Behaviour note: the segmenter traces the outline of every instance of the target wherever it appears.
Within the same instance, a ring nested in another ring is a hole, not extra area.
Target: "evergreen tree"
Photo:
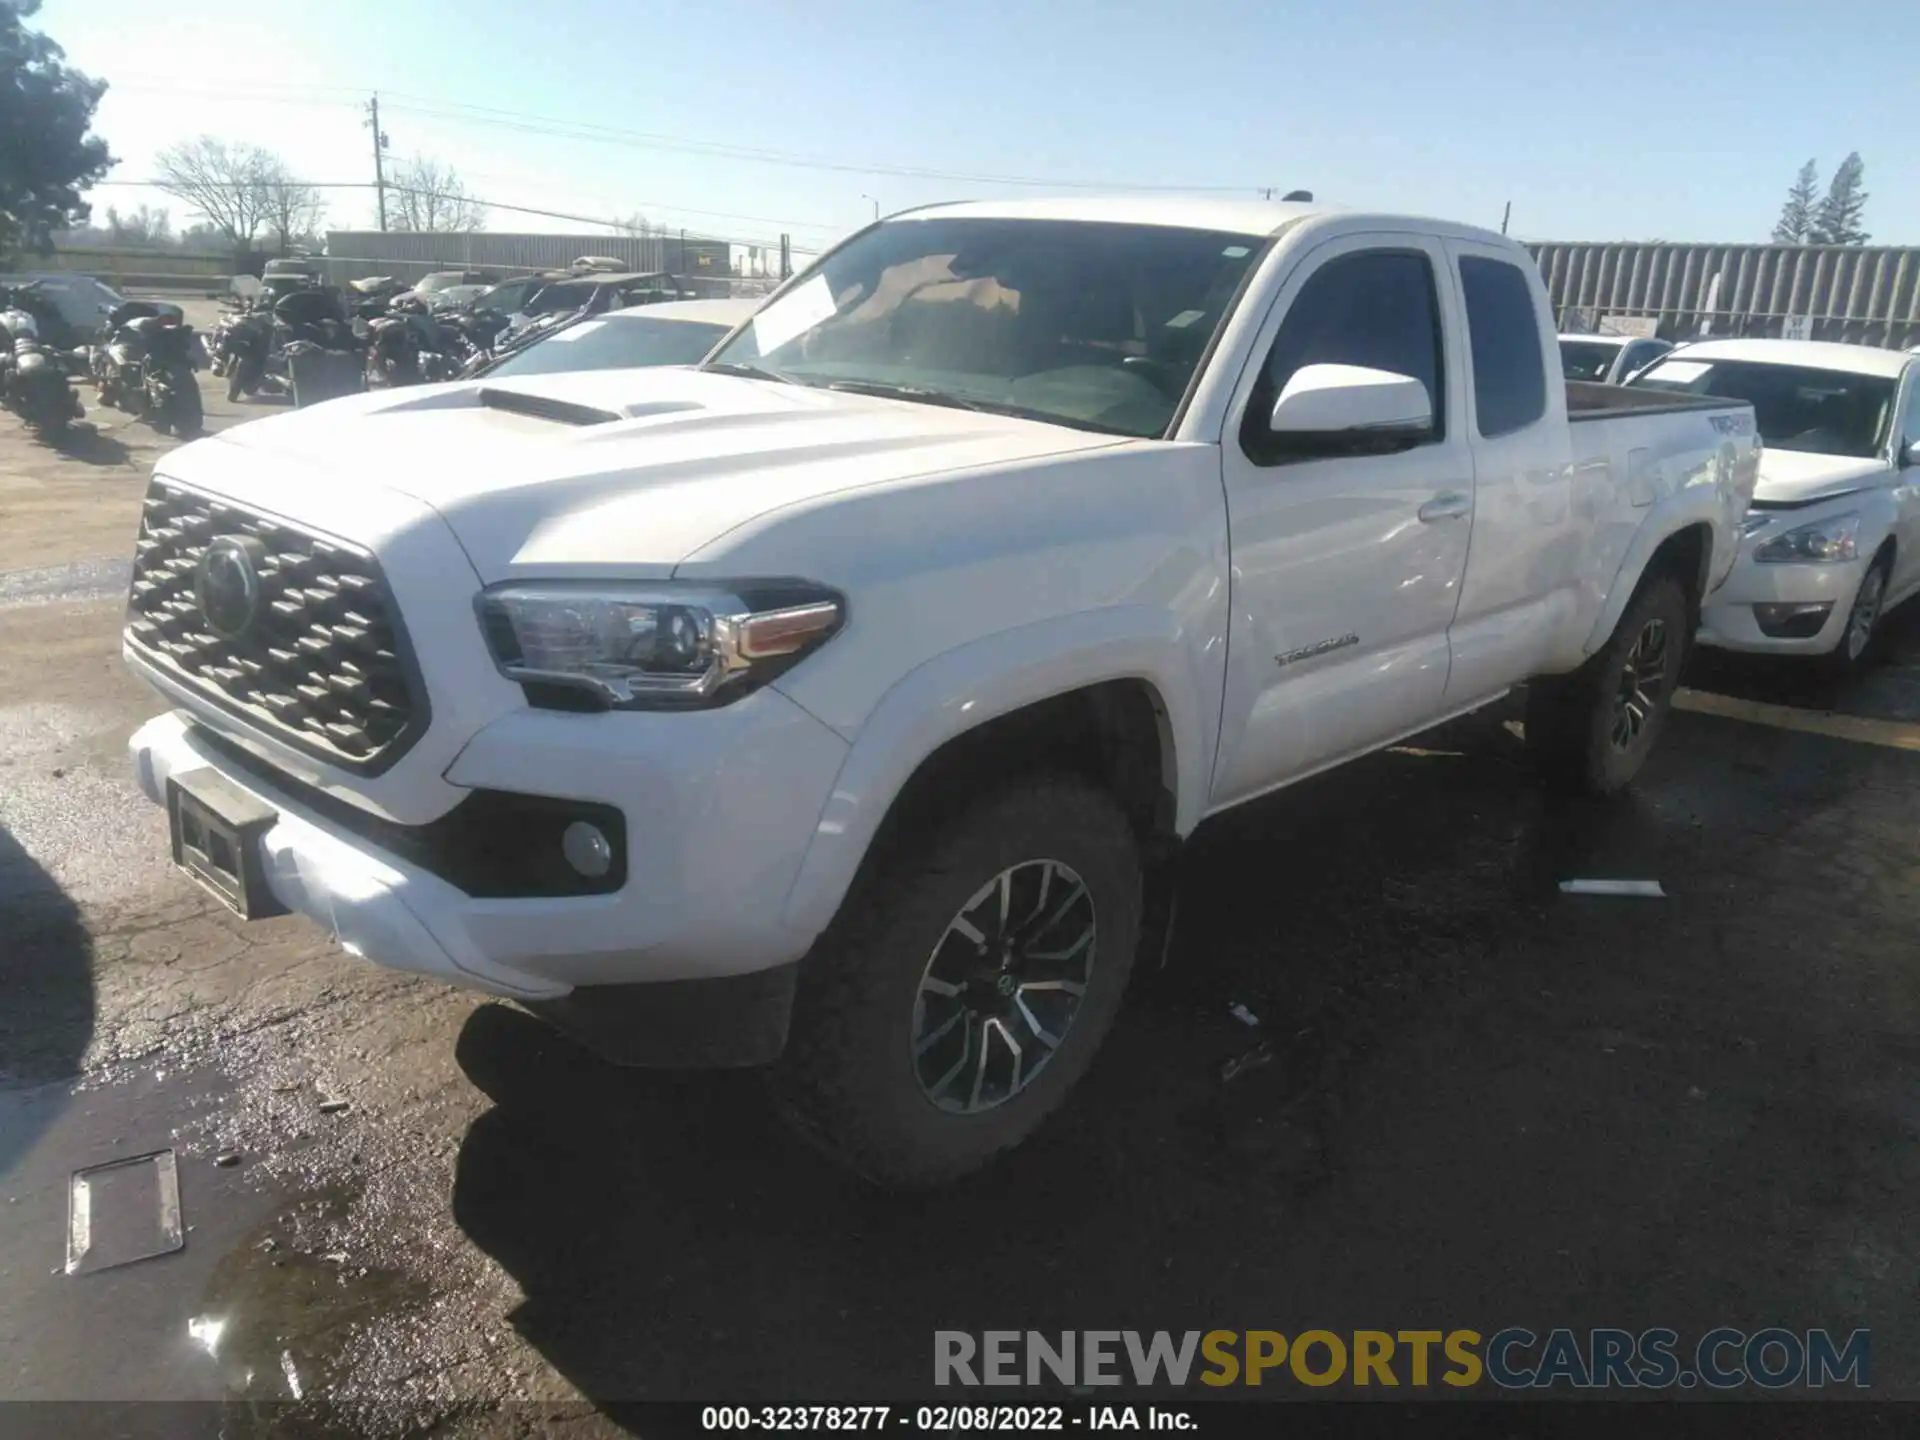
[[[1818,244],[1861,245],[1870,237],[1861,225],[1868,194],[1861,188],[1864,167],[1858,151],[1849,154],[1835,172],[1826,194],[1816,210],[1809,242]]]
[[[1814,160],[1809,159],[1801,168],[1790,190],[1772,234],[1775,243],[1805,244],[1813,228],[1818,189],[1817,168]]]

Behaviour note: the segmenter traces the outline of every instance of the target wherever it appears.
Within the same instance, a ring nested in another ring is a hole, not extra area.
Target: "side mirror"
[[[1901,466],[1906,467],[1913,467],[1920,466],[1920,440],[1915,440],[1907,444],[1901,455]]]
[[[1273,405],[1269,426],[1275,436],[1310,441],[1316,450],[1351,445],[1355,448],[1392,448],[1417,443],[1433,434],[1432,402],[1424,382],[1406,375],[1366,367],[1332,364],[1302,366],[1288,381]]]

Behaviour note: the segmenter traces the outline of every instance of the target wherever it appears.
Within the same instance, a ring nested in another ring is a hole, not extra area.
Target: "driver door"
[[[1437,239],[1383,231],[1343,237],[1311,251],[1289,276],[1256,344],[1261,363],[1241,380],[1222,445],[1232,561],[1232,615],[1222,733],[1211,801],[1216,808],[1243,800],[1433,721],[1442,711],[1449,667],[1448,632],[1460,594],[1472,524],[1474,470],[1464,406],[1464,363],[1447,318],[1458,313],[1447,256]],[[1428,439],[1396,452],[1292,458],[1274,448],[1269,422],[1274,399],[1294,372],[1309,364],[1358,365],[1415,377],[1427,387],[1435,425]]]

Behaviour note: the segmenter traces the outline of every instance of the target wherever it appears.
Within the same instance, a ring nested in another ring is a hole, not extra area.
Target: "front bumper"
[[[142,790],[164,805],[169,776],[208,766],[278,815],[259,841],[266,886],[281,904],[325,927],[349,952],[380,964],[523,1001],[557,1001],[579,987],[593,988],[745,976],[796,962],[815,938],[783,925],[784,904],[845,754],[845,741],[778,693],[768,689],[724,710],[683,715],[575,715],[529,711],[510,713],[473,737],[446,775],[454,786],[605,802],[626,816],[627,882],[613,894],[479,898],[302,803],[299,781],[276,786],[255,767],[239,765],[179,711],[158,717],[137,730],[128,747]]]
[[[1711,596],[1702,613],[1698,642],[1704,645],[1741,652],[1789,655],[1825,655],[1835,650],[1842,639],[1851,607],[1869,562],[1865,556],[1855,561],[1823,564],[1758,564],[1743,552],[1725,586]],[[1766,633],[1756,606],[1809,606],[1827,604],[1826,618],[1814,634],[1793,638]]]

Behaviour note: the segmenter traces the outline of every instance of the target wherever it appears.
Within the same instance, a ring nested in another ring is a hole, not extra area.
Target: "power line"
[[[842,173],[1057,190],[1240,194],[1257,193],[1261,187],[1250,185],[1181,185],[1065,180],[1028,176],[980,174],[926,167],[877,164],[822,157],[548,117],[502,108],[441,100],[412,93],[388,91],[388,109],[442,120],[484,125],[538,135],[744,161]],[[260,90],[352,91],[365,94],[364,87],[274,84],[250,82]],[[155,81],[145,88],[165,89]]]
[[[627,229],[629,221],[582,215],[495,201],[460,193],[431,191],[399,184],[393,181],[377,182],[364,181],[330,183],[301,181],[296,183],[315,189],[373,189],[383,182],[384,190],[425,199],[462,200],[482,208],[602,227],[619,231]],[[699,235],[697,239],[719,241],[733,245],[775,248],[779,242],[768,238],[719,235]],[[165,188],[155,181],[103,181],[98,184]],[[244,182],[232,182],[219,188],[236,188]],[[793,246],[802,253],[813,254],[821,252]]]
[[[1242,194],[1257,191],[1258,187],[1246,185],[1175,185],[1096,181],[1067,181],[1035,177],[968,173],[921,167],[893,166],[824,159],[575,122],[560,121],[487,107],[392,104],[389,109],[431,118],[491,126],[531,134],[728,159],[842,173],[1061,190]]]
[[[707,210],[642,199],[632,202],[637,209],[706,216],[802,229],[815,229],[843,233],[855,227],[838,223],[803,221],[788,217],[773,217]],[[377,182],[364,181],[344,182],[293,181],[317,190],[374,189]],[[151,180],[131,180],[117,179],[96,181],[89,188],[114,187],[164,189],[162,182]],[[596,221],[590,223],[620,226],[627,221]],[[391,192],[403,188],[388,180],[384,187]],[[495,204],[494,208],[515,208]]]

